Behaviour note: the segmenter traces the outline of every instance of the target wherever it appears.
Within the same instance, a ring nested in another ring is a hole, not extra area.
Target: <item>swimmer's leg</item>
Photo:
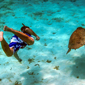
[[[2,48],[6,55],[9,57],[13,55],[13,48],[10,48],[8,44],[3,37],[3,32],[0,32],[0,40]]]
[[[4,26],[4,31],[6,31],[11,32],[17,36],[29,45],[32,45],[34,43],[34,39],[31,37],[30,37],[24,33],[21,32],[13,29],[6,26]]]
[[[0,43],[3,39],[3,32],[0,32]]]
[[[34,35],[36,38],[36,40],[39,40],[40,38],[34,31],[29,28],[25,28],[25,31],[23,32],[30,34],[30,35]]]
[[[16,51],[14,54],[14,57],[20,62],[23,60],[21,59],[20,59]]]

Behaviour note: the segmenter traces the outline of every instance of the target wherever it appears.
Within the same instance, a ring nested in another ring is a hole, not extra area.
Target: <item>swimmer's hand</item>
[[[36,40],[40,40],[40,37],[38,36],[36,36]]]

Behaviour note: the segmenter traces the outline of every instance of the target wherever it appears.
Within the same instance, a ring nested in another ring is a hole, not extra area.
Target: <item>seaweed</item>
[[[51,19],[57,22],[60,22],[64,20],[64,18],[53,18]]]
[[[16,81],[15,84],[16,85],[22,85],[21,82]]]
[[[3,80],[1,79],[0,79],[1,82]]]
[[[51,63],[51,60],[48,60],[45,62],[50,63]]]
[[[46,42],[44,45],[45,46],[47,46]]]
[[[34,16],[42,16],[44,14],[41,12],[36,12],[32,14],[34,14]]]
[[[59,66],[55,66],[54,69],[59,70]]]
[[[35,61],[34,60],[32,57],[32,59],[28,59],[29,64]]]
[[[72,2],[76,2],[76,0],[69,0]]]
[[[3,0],[0,0],[0,2],[3,2]]]
[[[49,0],[44,0],[42,1],[47,2]]]

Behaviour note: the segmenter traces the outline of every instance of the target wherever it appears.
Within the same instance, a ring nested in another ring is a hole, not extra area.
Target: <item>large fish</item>
[[[70,38],[68,48],[69,48],[66,54],[70,52],[72,50],[70,49],[75,49],[75,50],[84,45],[85,45],[85,29],[81,27],[78,27],[72,34]]]

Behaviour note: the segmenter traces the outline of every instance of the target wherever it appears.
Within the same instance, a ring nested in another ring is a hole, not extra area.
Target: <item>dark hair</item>
[[[25,28],[29,28],[30,27],[26,26],[22,23],[23,26],[21,27],[21,31],[25,32]]]

